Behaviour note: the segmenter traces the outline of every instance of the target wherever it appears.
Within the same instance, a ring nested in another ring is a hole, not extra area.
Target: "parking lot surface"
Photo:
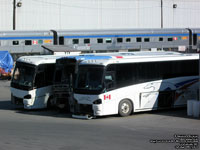
[[[69,113],[57,110],[34,110],[14,109],[10,103],[10,98],[9,81],[0,81],[0,150],[46,150],[122,150],[142,150],[146,149],[151,150],[160,149],[164,150],[183,149],[187,149],[191,148],[198,149],[198,144],[200,133],[200,119],[187,117],[187,113],[186,109],[176,109],[138,113],[132,115],[128,117],[111,116],[101,117],[95,119],[89,120],[73,119]],[[187,141],[184,145],[184,140],[186,141],[190,140],[192,144],[189,145]]]

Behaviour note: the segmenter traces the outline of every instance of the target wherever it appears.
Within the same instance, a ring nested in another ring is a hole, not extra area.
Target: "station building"
[[[0,31],[9,30],[45,30],[56,29],[54,30],[63,29],[106,29],[113,28],[111,29],[134,28],[196,28],[200,27],[200,21],[199,17],[200,11],[200,0],[1,0],[0,9]]]

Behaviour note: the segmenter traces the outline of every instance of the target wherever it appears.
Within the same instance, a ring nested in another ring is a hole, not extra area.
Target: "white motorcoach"
[[[53,75],[54,75],[56,59],[61,57],[62,56],[50,55],[44,55],[42,56],[24,56],[19,58],[16,62],[16,63],[13,75],[11,82],[11,102],[15,105],[23,105],[25,109],[40,109],[42,108],[51,107],[51,102],[50,102],[53,97],[52,84],[53,86]]]
[[[107,59],[87,60],[80,62],[74,91],[74,100],[76,104],[75,110],[76,114],[86,114],[92,116],[99,116],[117,114],[123,116],[127,116],[134,112],[146,111],[151,110],[175,107],[181,107],[186,105],[187,99],[194,98],[197,96],[198,85],[199,81],[198,72],[198,68],[199,54],[184,54],[168,52],[157,52],[153,53],[143,52],[139,52],[129,57],[120,57]]]
[[[122,55],[130,55],[134,53],[129,52],[127,53],[102,53],[84,54],[77,56],[68,56],[62,57],[56,60],[56,67],[54,77],[53,89],[54,95],[54,99],[53,103],[59,108],[65,108],[69,110],[70,108],[73,113],[73,102],[72,98],[75,78],[77,73],[77,67],[80,62],[84,60],[110,59],[110,58]]]

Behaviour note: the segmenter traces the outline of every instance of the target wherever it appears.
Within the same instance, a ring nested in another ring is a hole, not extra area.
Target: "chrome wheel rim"
[[[123,103],[121,107],[121,111],[125,114],[127,114],[129,112],[130,108],[130,107],[127,103]]]

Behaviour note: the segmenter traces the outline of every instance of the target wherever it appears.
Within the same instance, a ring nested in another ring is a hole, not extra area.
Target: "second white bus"
[[[50,102],[53,101],[53,88],[52,90],[53,82],[53,75],[54,77],[56,59],[61,57],[62,56],[50,55],[42,55],[40,56],[24,56],[19,58],[16,62],[16,63],[13,75],[11,82],[11,101],[14,106],[22,106],[26,109],[40,109],[50,107],[54,104]]]

